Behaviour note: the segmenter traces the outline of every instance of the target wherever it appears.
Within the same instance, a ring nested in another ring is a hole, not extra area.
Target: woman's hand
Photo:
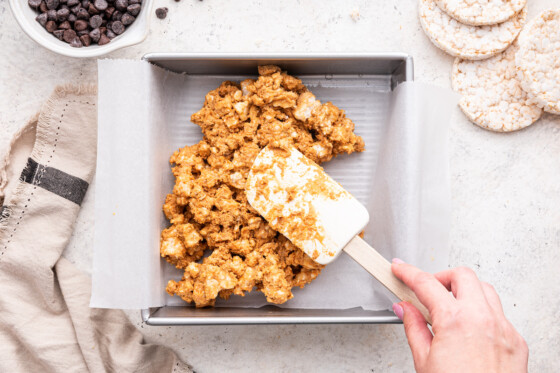
[[[482,373],[503,372],[527,372],[528,356],[528,348],[526,342],[505,317],[499,297],[492,286],[479,280],[474,272],[467,268],[457,268],[433,274],[426,273],[411,265],[404,263],[398,259],[393,259],[392,272],[415,292],[418,298],[429,310],[433,323],[431,332],[419,311],[412,305],[406,302],[394,303],[393,308],[396,315],[403,320],[406,334],[412,353],[416,370],[421,373],[428,372],[478,372]]]

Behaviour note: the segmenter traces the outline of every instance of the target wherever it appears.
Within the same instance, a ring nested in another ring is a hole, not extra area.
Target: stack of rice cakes
[[[457,57],[453,65],[452,88],[463,96],[458,105],[471,121],[483,128],[499,132],[508,132],[525,128],[539,119],[543,110],[560,115],[560,10],[547,10],[526,25],[527,11],[526,0],[420,0],[419,10],[422,27],[432,42],[448,54]]]

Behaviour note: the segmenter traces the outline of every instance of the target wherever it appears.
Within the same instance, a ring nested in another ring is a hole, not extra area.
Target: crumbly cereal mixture
[[[258,80],[247,79],[239,84],[227,81],[207,94],[203,108],[190,119],[201,127],[205,138],[197,144],[179,149],[170,157],[176,181],[172,194],[167,195],[163,210],[172,225],[162,232],[160,249],[162,257],[175,266],[186,270],[181,281],[169,281],[166,291],[171,295],[177,295],[187,302],[194,302],[197,307],[212,306],[218,296],[226,299],[232,294],[243,295],[254,288],[264,293],[268,302],[280,304],[292,298],[291,289],[296,286],[302,287],[316,278],[323,267],[315,262],[269,225],[248,203],[245,193],[245,183],[253,162],[260,150],[273,141],[281,140],[290,144],[316,163],[326,162],[338,154],[364,151],[363,139],[354,134],[354,124],[342,111],[329,102],[323,104],[296,78],[288,75],[275,66],[260,66]],[[206,251],[212,253],[203,258]]]

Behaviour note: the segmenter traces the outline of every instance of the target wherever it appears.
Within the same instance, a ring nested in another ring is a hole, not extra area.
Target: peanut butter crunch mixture
[[[171,295],[177,295],[187,302],[194,302],[197,307],[212,306],[218,296],[226,299],[233,294],[242,295],[253,289],[263,292],[268,302],[280,304],[292,298],[291,289],[296,286],[303,287],[317,277],[323,266],[318,264],[270,226],[248,203],[245,194],[245,183],[253,162],[260,150],[275,140],[290,144],[316,163],[322,163],[341,153],[361,152],[365,149],[362,138],[354,134],[354,124],[344,113],[330,102],[322,104],[298,79],[288,75],[276,66],[260,66],[258,80],[247,79],[239,84],[227,81],[207,94],[203,108],[192,116],[191,120],[201,127],[205,138],[197,144],[179,149],[170,158],[176,180],[172,193],[167,196],[163,209],[172,226],[162,231],[160,253],[168,262],[185,271],[181,281],[169,281],[166,291]]]

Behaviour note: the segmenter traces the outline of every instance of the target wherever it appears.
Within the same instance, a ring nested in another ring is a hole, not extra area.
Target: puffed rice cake
[[[474,26],[495,25],[509,20],[521,11],[525,6],[528,0],[436,0],[437,5],[444,11],[453,18],[464,24]]]
[[[463,96],[458,104],[462,110],[471,121],[481,127],[495,132],[506,132],[515,131],[527,127],[539,119],[543,110],[537,106],[534,100],[530,99],[516,78],[515,54],[519,47],[515,42],[510,48],[498,55],[482,61],[470,61],[457,58],[454,63],[452,75],[452,88]]]
[[[443,11],[436,5],[435,0],[420,0],[419,10],[420,14],[420,19],[423,29],[434,44],[452,56],[470,60],[479,60],[491,57],[505,50],[516,38],[525,23],[527,14],[526,7],[517,15],[509,20],[498,25],[490,26],[473,26],[465,25],[452,18]]]
[[[519,40],[519,49],[516,55],[515,61],[520,82],[523,89],[528,92],[529,96],[533,97],[544,110],[553,114],[560,114],[560,9],[546,10],[530,22],[520,35]]]

